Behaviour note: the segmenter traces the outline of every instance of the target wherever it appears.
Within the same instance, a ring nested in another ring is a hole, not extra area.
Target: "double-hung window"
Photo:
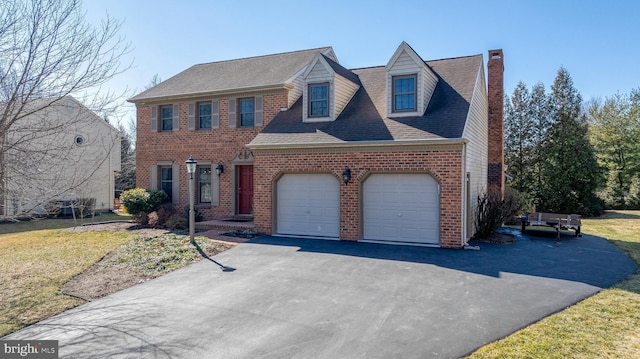
[[[197,109],[198,129],[211,129],[212,111],[212,106],[211,102],[197,102]]]
[[[254,127],[255,105],[255,98],[239,98],[238,101],[238,108],[240,127]]]
[[[164,191],[167,194],[170,201],[172,200],[173,178],[173,170],[171,166],[163,166],[159,168],[160,172],[160,189]]]
[[[309,117],[327,117],[329,113],[328,103],[329,101],[329,83],[325,83],[321,84],[308,84],[309,103],[308,101],[309,108],[308,109]]]
[[[198,204],[211,204],[212,200],[212,171],[211,166],[198,166],[197,176],[198,184]]]
[[[416,75],[409,75],[405,76],[393,76],[393,112],[401,112],[416,111]]]
[[[163,106],[160,106],[160,130],[163,131],[172,131],[173,129],[173,106],[171,105],[167,105]]]

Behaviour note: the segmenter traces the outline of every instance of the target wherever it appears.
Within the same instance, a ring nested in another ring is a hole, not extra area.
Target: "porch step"
[[[219,220],[211,220],[199,222],[194,223],[197,229],[208,230],[214,229],[225,230],[237,229],[240,230],[250,230],[255,229],[254,225],[253,220],[237,218],[229,218],[231,219]]]

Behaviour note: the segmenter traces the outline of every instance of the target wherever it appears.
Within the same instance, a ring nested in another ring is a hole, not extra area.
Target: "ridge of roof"
[[[276,56],[283,55],[287,55],[304,52],[326,50],[333,47],[329,46],[322,47],[307,49],[288,51],[277,53],[260,55],[243,57],[239,58],[230,59],[217,61],[206,62],[192,65],[191,67],[206,65],[215,64],[245,60],[257,59],[260,58]]]
[[[341,76],[356,84],[359,84],[359,80],[358,76],[338,63],[329,58],[323,54],[322,55],[322,56],[335,72]]]

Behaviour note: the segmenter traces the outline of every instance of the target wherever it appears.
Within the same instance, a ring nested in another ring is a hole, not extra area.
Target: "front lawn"
[[[214,242],[205,237],[196,237],[197,246],[190,244],[188,236],[171,233],[162,230],[108,231],[110,225],[78,227],[70,231],[65,228],[74,227],[74,220],[53,219],[6,224],[0,224],[0,337],[36,322],[62,312],[85,302],[82,298],[90,300],[109,294],[148,279],[156,277],[193,262],[207,255],[213,255],[232,246],[226,243]],[[100,216],[101,220],[129,219],[122,216]],[[129,224],[113,223],[125,227]]]
[[[60,290],[65,282],[74,276],[86,270],[108,253],[131,239],[131,235],[123,232],[118,233],[96,232],[72,233],[59,230],[39,230],[35,231],[19,231],[7,234],[0,234],[0,336],[10,333],[25,326],[81,304],[82,300],[62,294]],[[3,224],[0,228],[6,230],[9,225]]]
[[[548,317],[501,340],[482,347],[467,358],[484,358],[640,358],[640,274],[637,273],[626,280],[554,315]],[[640,211],[609,211],[601,217],[583,220],[583,233],[600,236],[608,239],[640,264]]]

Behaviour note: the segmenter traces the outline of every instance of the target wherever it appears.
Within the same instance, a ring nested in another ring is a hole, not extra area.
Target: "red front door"
[[[242,166],[238,166],[238,188],[237,192],[238,204],[238,214],[244,215],[249,214],[253,214],[253,165],[244,165]]]

